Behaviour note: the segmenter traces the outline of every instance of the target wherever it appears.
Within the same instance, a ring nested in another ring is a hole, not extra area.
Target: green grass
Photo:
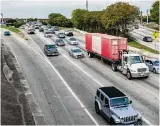
[[[143,45],[135,41],[129,41],[128,44],[130,46],[143,50],[147,52],[154,53],[155,54],[159,54],[159,52],[158,51]]]
[[[16,33],[19,33],[20,31],[20,30],[14,27],[10,26],[1,26],[1,28],[4,28]]]
[[[64,30],[71,29],[72,30],[74,28],[63,27],[59,27],[59,30]]]
[[[160,31],[159,30],[159,25],[153,22],[151,22],[147,24],[142,25],[152,29]]]

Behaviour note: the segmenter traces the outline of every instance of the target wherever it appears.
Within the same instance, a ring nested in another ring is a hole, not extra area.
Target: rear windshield
[[[71,41],[76,41],[76,39],[74,38],[70,38]]]
[[[56,48],[56,45],[47,45],[47,46],[50,50],[52,48]]]

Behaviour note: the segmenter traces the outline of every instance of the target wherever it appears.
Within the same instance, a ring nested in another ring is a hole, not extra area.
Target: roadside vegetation
[[[10,26],[1,26],[1,28],[4,28],[16,33],[19,33],[20,31],[20,30],[14,27]]]
[[[149,23],[148,24],[146,23],[142,25],[151,29],[158,30],[159,32],[159,28],[160,26],[154,22],[151,22]]]
[[[160,53],[158,51],[148,47],[137,42],[133,40],[129,40],[128,43],[129,46],[137,48],[151,53],[158,54]]]

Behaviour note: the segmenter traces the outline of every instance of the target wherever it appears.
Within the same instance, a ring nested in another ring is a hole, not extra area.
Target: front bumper
[[[59,53],[47,53],[48,56],[55,56],[59,55]]]
[[[131,76],[134,78],[144,77],[148,77],[149,76],[149,72],[131,72]]]

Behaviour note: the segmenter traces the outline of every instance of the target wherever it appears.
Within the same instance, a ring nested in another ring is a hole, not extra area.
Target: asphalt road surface
[[[137,39],[139,43],[140,43],[154,49],[159,50],[160,48],[160,38],[159,36],[157,40],[159,41],[157,42],[153,42],[155,41],[151,42],[144,42],[143,39],[145,36],[148,36],[153,38],[152,33],[151,31],[141,28],[137,29],[134,29],[131,33],[130,31],[131,36]]]
[[[96,114],[94,108],[94,99],[95,93],[97,88],[103,86],[115,86],[125,93],[133,102],[133,107],[142,114],[144,120],[153,124],[159,124],[159,78],[158,74],[151,73],[150,77],[147,79],[139,79],[127,80],[127,78],[119,72],[113,72],[110,67],[110,66],[95,58],[93,59],[89,58],[84,50],[85,58],[81,59],[74,59],[68,55],[68,50],[73,47],[67,44],[67,38],[65,39],[66,45],[65,47],[58,47],[60,54],[59,56],[50,57],[46,57],[43,53],[43,49],[45,44],[50,44],[55,42],[56,37],[55,35],[51,38],[45,38],[43,33],[36,31],[37,34],[29,35],[30,39],[27,43],[22,40],[12,36],[8,37],[2,37],[7,44],[11,47],[22,67],[24,73],[30,86],[34,96],[38,103],[46,119],[48,124],[57,124],[61,125],[65,124],[84,125],[93,125],[97,124],[102,125],[108,125],[108,122],[102,117]],[[85,50],[85,44],[83,41],[79,41],[79,47]]]

